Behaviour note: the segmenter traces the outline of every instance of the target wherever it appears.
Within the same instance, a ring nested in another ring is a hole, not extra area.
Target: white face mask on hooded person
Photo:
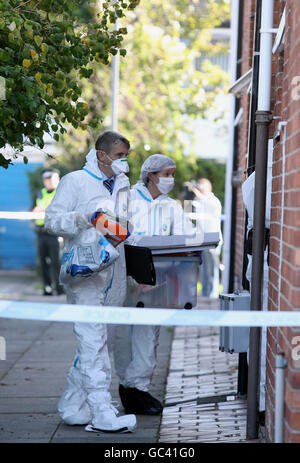
[[[156,185],[159,190],[162,194],[167,194],[173,189],[174,185],[174,178],[172,177],[159,177],[159,181],[157,185]]]
[[[110,158],[110,157],[106,152],[105,154],[112,162],[112,164],[110,165],[105,164],[102,162],[98,160],[99,163],[102,164],[109,166],[113,171],[115,175],[120,175],[121,173],[125,173],[124,174],[129,172],[129,167],[128,162],[126,158],[118,159],[114,160]]]
[[[116,174],[114,175],[118,175],[122,173],[128,173],[129,171],[129,167],[127,159],[116,159],[118,160],[113,160],[111,166],[110,166],[113,171]]]

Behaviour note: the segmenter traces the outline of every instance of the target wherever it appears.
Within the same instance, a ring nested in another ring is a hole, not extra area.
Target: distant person
[[[203,226],[204,232],[218,232],[220,235],[220,243],[216,249],[204,250],[202,252],[202,264],[200,267],[200,276],[202,284],[202,296],[216,298],[219,296],[219,258],[222,240],[221,239],[221,230],[220,226],[222,205],[219,200],[212,191],[212,184],[207,178],[200,178],[193,189],[195,196],[194,205],[196,213],[200,214],[200,221]]]
[[[59,283],[60,261],[59,253],[60,249],[58,238],[57,236],[48,233],[44,227],[44,219],[37,219],[35,222],[35,230],[37,235],[38,247],[38,253],[40,262],[43,285],[43,293],[45,296],[49,296],[53,295],[53,289],[55,289],[58,295],[63,294],[63,290]],[[51,202],[55,194],[57,186],[60,180],[59,172],[55,169],[48,169],[42,173],[42,178],[44,186],[38,193],[35,199],[35,205],[32,211],[35,212],[44,212]]]
[[[196,183],[193,179],[192,181],[188,181],[184,182],[181,188],[181,190],[179,194],[179,197],[182,204],[184,207],[184,201],[192,201],[194,200],[196,196],[195,195],[194,190],[196,186]],[[192,206],[192,211],[195,212],[194,210],[194,206]]]

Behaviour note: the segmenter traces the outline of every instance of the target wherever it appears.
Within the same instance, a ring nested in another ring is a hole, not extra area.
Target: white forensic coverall
[[[220,200],[215,196],[213,192],[210,192],[206,194],[202,194],[201,198],[193,200],[193,205],[203,228],[204,232],[219,232],[220,241],[216,249],[206,250],[202,251],[202,263],[200,267],[200,276],[202,284],[202,296],[209,297],[218,298],[219,294],[219,257],[221,250],[222,243],[221,222],[221,214],[222,208]]]
[[[153,325],[135,325],[131,326],[125,325],[120,325],[115,327],[114,348],[114,358],[115,368],[121,384],[125,387],[136,388],[143,391],[148,392],[154,370],[156,366],[156,356],[160,327]],[[154,200],[147,187],[143,183],[139,183],[130,190],[129,218],[133,228],[134,237],[137,235],[146,235],[150,236],[163,235],[173,235],[192,234],[192,224],[185,215],[181,206],[178,202],[163,193]],[[126,299],[125,305],[132,306],[132,298]]]
[[[255,181],[255,172],[253,172],[242,185],[242,189],[243,201],[248,213],[247,233],[253,228],[254,216],[254,203]],[[265,388],[266,366],[266,327],[263,327],[261,331],[261,347],[260,388],[259,411],[265,410]],[[272,164],[270,158],[268,164],[267,179],[266,204],[265,227],[270,229],[271,198],[272,176]],[[268,309],[268,283],[269,279],[268,274],[268,265],[267,261],[268,251],[268,247],[265,248],[264,255],[263,281],[262,310],[267,311]],[[247,255],[248,259],[248,264],[246,273],[246,277],[251,286],[252,270],[252,255]]]
[[[123,173],[115,177],[115,182],[112,196],[103,184],[100,171],[98,167],[95,148],[87,156],[84,169],[67,174],[61,180],[54,198],[46,212],[45,225],[47,229],[53,233],[64,237],[65,252],[69,252],[76,237],[76,242],[86,246],[99,238],[99,234],[83,214],[93,212],[100,208],[106,208],[118,214],[122,213],[127,216],[129,181],[128,177]],[[74,331],[78,341],[78,345],[73,365],[68,374],[68,388],[63,394],[58,405],[58,410],[61,417],[67,424],[85,424],[97,417],[97,410],[104,404],[111,401],[109,390],[111,382],[111,368],[107,345],[107,326],[101,323],[75,322]],[[124,245],[120,244],[117,248],[119,255],[116,261],[102,271],[93,273],[88,276],[80,276],[64,284],[68,304],[100,305],[112,305],[119,306],[123,305],[126,295],[126,269],[124,253]]]

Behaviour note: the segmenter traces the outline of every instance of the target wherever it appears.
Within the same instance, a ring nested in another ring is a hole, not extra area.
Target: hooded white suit
[[[220,237],[220,241],[216,249],[204,250],[202,253],[202,264],[200,267],[200,277],[202,284],[202,296],[215,298],[219,298],[219,257],[221,250],[222,243],[221,222],[221,214],[222,208],[221,203],[217,197],[216,197],[212,191],[206,194],[202,194],[201,198],[199,198],[193,201],[193,205],[195,208],[195,212],[198,213],[204,232],[218,232]]]
[[[127,193],[129,189],[129,180],[125,174],[116,175],[112,196],[103,184],[96,156],[96,150],[92,149],[87,156],[84,169],[72,172],[64,176],[59,183],[54,199],[46,211],[45,226],[50,232],[64,237],[65,251],[68,253],[74,244],[87,245],[98,240],[99,235],[95,228],[89,223],[85,214],[91,213],[102,207],[121,215],[127,216]],[[107,407],[111,399],[108,391],[111,383],[111,369],[107,346],[107,328],[105,324],[99,323],[74,323],[74,332],[79,342],[74,362],[68,375],[68,388],[60,399],[58,407],[60,415],[67,424],[83,424],[97,420],[97,415],[103,406]],[[123,305],[126,294],[126,269],[123,243],[116,248],[120,254],[116,261],[102,271],[92,273],[87,276],[79,275],[64,283],[67,296],[67,302],[71,304],[99,305]]]
[[[157,363],[156,356],[160,327],[149,325],[120,325],[115,328],[114,356],[115,366],[121,384],[126,387],[136,388],[143,391],[148,392],[153,374]],[[176,200],[170,198],[166,195],[162,194],[155,199],[153,199],[147,187],[140,182],[130,190],[129,218],[132,225],[134,235],[162,236],[165,235],[179,235],[193,233],[191,223],[185,215],[181,206]],[[125,300],[125,305],[130,306],[134,305],[138,300],[134,301],[134,295]]]

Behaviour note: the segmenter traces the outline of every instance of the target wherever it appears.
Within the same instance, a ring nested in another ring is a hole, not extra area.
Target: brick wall
[[[270,241],[269,290],[268,310],[300,310],[300,58],[300,0],[274,0],[274,27],[278,27],[285,4],[287,9],[284,52],[273,54],[272,72],[272,95],[271,108],[273,115],[277,117],[270,126],[269,137],[272,138],[279,121],[287,121],[285,144],[283,130],[279,141],[274,144]],[[274,437],[275,362],[276,353],[284,353],[289,362],[285,372],[285,389],[284,436],[285,442],[300,442],[300,329],[280,327],[268,329],[267,342],[266,386],[266,436],[268,441],[273,441]],[[246,0],[244,4],[243,33],[242,43],[243,47],[242,75],[252,67],[254,24],[254,15],[256,7],[256,0]],[[236,241],[235,268],[235,278],[236,286],[241,287],[243,251],[244,211],[240,187],[237,191],[237,218],[235,235]],[[240,103],[243,110],[243,120],[239,128],[238,161],[238,169],[243,172],[247,164],[249,112],[249,95],[244,94],[241,98]]]
[[[299,99],[292,98],[298,91],[293,84],[295,76],[300,76],[300,2],[296,0],[279,0],[275,2],[274,21],[274,27],[278,26],[285,2],[287,6],[287,12],[284,51],[280,54],[276,54],[273,64],[273,84],[272,107],[275,116],[281,117],[270,128],[271,137],[275,125],[280,121],[287,121],[286,134],[286,142],[284,146],[284,134],[282,130],[280,142],[274,147],[273,166],[270,255],[269,280],[269,310],[299,310],[300,306],[300,85],[299,89]],[[300,344],[300,330],[283,327],[268,329],[267,346],[266,409],[266,425],[267,439],[272,442],[274,434],[275,358],[276,353],[283,352],[288,360],[288,366],[286,370],[285,393],[285,442],[300,442],[300,360],[296,360],[300,353],[296,346]],[[282,219],[284,228],[280,228]]]

